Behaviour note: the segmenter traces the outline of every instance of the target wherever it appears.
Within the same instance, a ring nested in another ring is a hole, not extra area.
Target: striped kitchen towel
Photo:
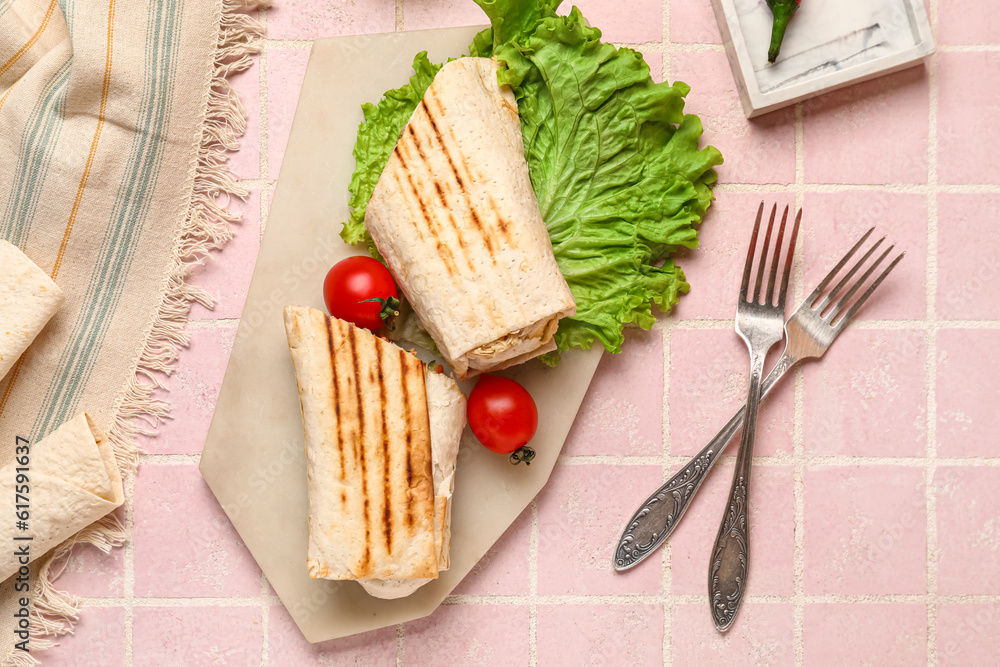
[[[18,246],[63,288],[67,302],[0,384],[0,467],[13,459],[17,435],[35,442],[81,410],[86,410],[109,436],[126,479],[136,469],[134,436],[139,428],[165,417],[167,406],[151,397],[156,371],[168,371],[187,337],[183,329],[192,300],[210,305],[208,295],[186,282],[191,267],[228,240],[233,217],[224,206],[229,196],[246,196],[227,171],[225,152],[236,148],[245,123],[243,109],[225,76],[247,68],[263,29],[249,14],[262,0],[0,0],[0,237]],[[52,558],[34,563],[30,654],[15,650],[12,617],[18,595],[9,581],[0,586],[0,664],[34,665],[34,655],[77,620],[74,600],[52,588],[52,578],[74,542],[69,541]],[[112,514],[74,538],[107,550],[127,539],[122,517]],[[13,499],[0,501],[0,521],[13,519]]]

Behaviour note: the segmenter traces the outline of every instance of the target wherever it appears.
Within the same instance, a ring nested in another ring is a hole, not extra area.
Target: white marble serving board
[[[466,429],[459,452],[453,501],[451,569],[406,599],[382,600],[368,596],[357,582],[310,579],[306,571],[307,517],[306,466],[299,399],[282,319],[283,305],[294,304],[323,308],[322,281],[331,264],[363,250],[345,245],[337,235],[349,211],[347,186],[354,168],[352,150],[362,116],[361,103],[378,101],[383,92],[407,82],[414,54],[425,49],[436,63],[463,53],[479,28],[448,29],[315,40],[251,285],[200,463],[202,475],[298,627],[310,642],[328,640],[420,618],[433,612],[532,500],[548,479],[602,354],[600,349],[567,352],[554,370],[534,360],[503,373],[520,381],[534,397],[539,411],[539,428],[531,444],[538,454],[529,467],[511,465],[505,457],[486,451]]]
[[[835,89],[918,64],[935,50],[930,28],[922,0],[804,0],[790,21],[776,64],[767,64],[767,53],[770,41],[772,15],[764,0],[712,0],[746,116],[753,117]]]

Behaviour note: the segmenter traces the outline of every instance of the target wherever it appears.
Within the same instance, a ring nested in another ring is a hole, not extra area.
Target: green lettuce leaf
[[[382,260],[364,225],[365,212],[379,177],[386,165],[403,129],[442,65],[431,63],[424,50],[416,55],[413,62],[414,74],[406,85],[387,92],[376,106],[368,102],[362,106],[365,120],[359,126],[358,137],[353,150],[356,166],[349,186],[351,213],[339,234],[347,244],[366,243],[372,256]]]
[[[712,167],[722,163],[722,156],[713,146],[698,150],[702,129],[699,118],[683,113],[687,84],[654,84],[640,53],[600,42],[600,30],[588,26],[576,7],[566,18],[555,14],[560,0],[477,0],[493,26],[477,35],[470,47],[470,56],[495,56],[501,63],[500,82],[511,85],[518,101],[524,145],[532,183],[553,244],[556,259],[574,295],[578,314],[561,321],[556,337],[559,352],[574,347],[590,348],[596,339],[610,352],[620,352],[625,325],[650,328],[655,321],[652,305],[666,312],[689,287],[681,270],[668,257],[676,248],[697,246],[696,227],[713,199],[709,186],[717,179]],[[367,104],[354,153],[358,164],[350,185],[352,213],[341,234],[348,243],[366,242],[374,257],[378,255],[362,224],[367,203],[400,133],[440,66],[431,64],[423,52],[414,59],[414,75],[407,86],[388,92],[377,106]],[[557,363],[559,353],[552,353],[545,361]]]
[[[648,330],[655,322],[652,305],[666,312],[689,287],[681,270],[668,257],[676,248],[697,246],[696,227],[713,199],[709,186],[717,179],[712,167],[722,163],[722,155],[714,148],[698,149],[702,128],[699,118],[683,113],[687,84],[654,84],[640,53],[600,42],[600,30],[588,26],[576,7],[568,17],[555,16],[554,7],[547,7],[532,29],[518,34],[510,43],[494,45],[496,58],[505,64],[499,80],[512,86],[517,97],[529,172],[558,263],[577,301],[577,315],[562,320],[556,336],[559,351],[575,347],[589,348],[596,339],[611,352],[620,352],[624,326],[632,323]],[[506,14],[531,3],[509,0]],[[500,10],[504,0],[494,0],[488,12]]]

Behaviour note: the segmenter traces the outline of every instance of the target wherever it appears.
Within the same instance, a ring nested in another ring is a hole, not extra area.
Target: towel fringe
[[[194,267],[204,264],[211,251],[222,248],[232,237],[231,224],[239,221],[242,216],[228,208],[233,198],[246,199],[248,190],[239,185],[229,170],[227,152],[237,150],[246,126],[246,111],[226,77],[250,68],[265,31],[261,23],[247,13],[269,7],[269,0],[223,0],[218,37],[206,99],[206,109],[193,177],[192,191],[184,221],[180,226],[155,317],[143,332],[143,342],[137,353],[133,372],[116,398],[113,423],[107,435],[124,478],[135,475],[140,454],[134,440],[138,434],[149,435],[169,417],[169,404],[152,396],[155,389],[164,387],[157,374],[171,374],[180,350],[191,342],[185,327],[192,304],[197,303],[212,309],[215,300],[204,290],[187,282]],[[65,569],[74,546],[87,543],[106,553],[129,540],[128,531],[115,512],[95,522],[53,550],[38,569],[30,621],[31,653],[15,650],[8,660],[10,667],[32,667],[39,664],[36,654],[57,644],[52,638],[73,633],[78,618],[79,598],[53,586]]]

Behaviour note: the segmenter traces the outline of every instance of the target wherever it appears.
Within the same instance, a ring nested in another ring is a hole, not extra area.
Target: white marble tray
[[[309,579],[306,568],[307,520],[306,465],[298,394],[281,315],[284,304],[298,304],[323,309],[322,280],[330,265],[362,249],[345,245],[337,235],[348,212],[348,183],[355,164],[352,153],[363,102],[378,100],[383,92],[407,82],[414,54],[425,49],[436,63],[463,53],[479,28],[471,27],[315,40],[251,285],[200,463],[202,475],[300,630],[310,642],[329,640],[423,617],[433,612],[546,484],[602,354],[601,349],[568,352],[554,370],[534,360],[503,373],[517,379],[531,392],[539,409],[539,428],[531,443],[537,454],[530,467],[510,465],[505,457],[487,452],[466,429],[459,452],[453,503],[451,569],[406,599],[381,600],[368,596],[357,583]]]
[[[918,64],[935,50],[930,27],[922,0],[804,0],[789,24],[778,59],[772,66],[767,63],[767,52],[770,39],[772,16],[764,0],[712,0],[746,117],[754,117],[820,94]]]

